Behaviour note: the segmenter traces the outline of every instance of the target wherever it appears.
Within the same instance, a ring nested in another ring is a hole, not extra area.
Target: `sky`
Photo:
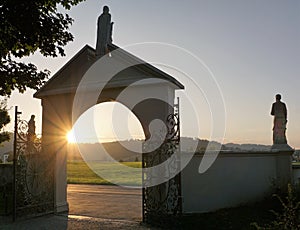
[[[154,1],[138,0],[116,1],[104,1],[88,0],[71,9],[68,13],[74,20],[71,30],[75,40],[65,47],[66,57],[47,58],[37,54],[23,60],[35,63],[39,69],[49,69],[53,75],[86,44],[95,47],[96,41],[96,23],[104,5],[109,5],[113,23],[113,43],[166,71],[186,86],[185,92],[178,92],[177,96],[182,98],[180,105],[182,135],[235,143],[272,144],[272,125],[273,119],[270,115],[270,110],[276,94],[280,93],[288,109],[288,123],[287,136],[289,145],[295,148],[300,148],[300,102],[300,0],[197,0],[184,1],[174,0]],[[142,137],[141,125],[134,115],[123,106],[105,103],[97,106],[86,113],[99,112],[104,116],[96,124],[103,132],[99,134],[102,140],[112,140],[115,134],[121,139]],[[18,105],[24,119],[29,120],[31,113],[36,114],[37,130],[41,130],[41,102],[31,96],[35,92],[29,89],[25,94],[13,93],[8,103],[10,107]],[[111,124],[111,117],[115,117],[113,108],[127,116],[127,129],[121,130],[125,123],[118,118],[112,120],[117,123]],[[212,135],[214,128],[224,126],[224,132],[220,131],[216,135]],[[78,121],[84,123],[84,115]],[[11,124],[6,130],[12,130]],[[111,131],[114,126],[116,134]],[[9,113],[13,115],[13,107]],[[182,73],[188,73],[188,78]]]

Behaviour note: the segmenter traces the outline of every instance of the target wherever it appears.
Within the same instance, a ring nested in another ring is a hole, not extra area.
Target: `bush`
[[[300,229],[300,203],[296,193],[296,189],[291,186],[293,185],[289,184],[288,183],[288,188],[286,197],[284,199],[282,198],[277,194],[274,195],[279,201],[282,207],[282,211],[278,213],[272,210],[272,212],[275,216],[275,220],[273,221],[265,227],[260,227],[257,223],[253,223],[252,226],[256,227],[256,229],[261,230],[293,230]]]

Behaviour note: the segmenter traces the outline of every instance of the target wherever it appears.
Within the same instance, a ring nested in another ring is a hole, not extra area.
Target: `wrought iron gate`
[[[18,112],[17,106],[15,109],[15,119],[14,142],[13,171],[13,218],[14,220],[19,217],[23,217],[40,215],[53,212],[54,209],[53,170],[52,166],[53,162],[50,156],[43,154],[41,142],[42,141],[41,137],[36,136],[35,133],[30,132],[28,122],[20,119],[21,112]]]
[[[143,165],[143,221],[147,223],[161,226],[172,225],[177,222],[182,213],[181,181],[180,166],[180,137],[179,102],[179,98],[178,101],[174,106],[174,113],[169,115],[166,120],[166,123],[168,128],[168,132],[162,145],[155,151],[143,154],[142,167]],[[163,173],[154,172],[146,169],[162,163],[171,157],[173,155],[173,160],[168,165]],[[154,186],[148,186],[158,177],[165,177],[169,178],[176,170],[179,173],[165,182]],[[148,148],[144,145],[144,149]]]

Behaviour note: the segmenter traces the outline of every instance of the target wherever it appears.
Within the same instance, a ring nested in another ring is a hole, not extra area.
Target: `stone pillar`
[[[132,98],[141,96],[148,99],[141,100],[133,107],[132,111],[138,118],[141,123],[146,139],[143,148],[143,187],[143,214],[143,221],[147,223],[159,225],[166,225],[174,224],[177,216],[181,214],[181,201],[180,197],[181,191],[180,182],[174,177],[173,173],[175,168],[178,164],[178,158],[173,157],[171,162],[165,163],[170,157],[176,154],[174,150],[177,146],[173,146],[169,137],[170,125],[167,120],[169,116],[174,114],[174,89],[170,87],[166,83],[152,85],[149,87],[138,86],[132,87],[122,102],[130,108],[131,103],[136,101]],[[159,165],[159,167],[153,167]]]
[[[68,95],[45,97],[42,102],[43,110],[42,134],[43,142],[43,151],[47,156],[49,158],[49,162],[52,166],[53,174],[53,183],[54,189],[53,193],[54,201],[54,212],[56,213],[68,211],[67,194],[67,140],[66,136],[68,131],[72,128],[71,125],[71,111],[72,101]]]
[[[276,184],[279,189],[285,191],[287,188],[287,184],[293,182],[292,165],[292,155],[294,151],[292,150],[274,150],[272,151],[276,152]]]

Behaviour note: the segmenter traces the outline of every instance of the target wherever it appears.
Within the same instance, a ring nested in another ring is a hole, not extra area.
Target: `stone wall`
[[[183,213],[201,213],[214,211],[219,209],[233,207],[258,201],[271,194],[278,188],[285,189],[287,184],[292,181],[292,172],[291,157],[292,151],[274,151],[268,152],[221,152],[216,160],[210,168],[202,174],[197,173],[203,154],[196,154],[182,172]]]

